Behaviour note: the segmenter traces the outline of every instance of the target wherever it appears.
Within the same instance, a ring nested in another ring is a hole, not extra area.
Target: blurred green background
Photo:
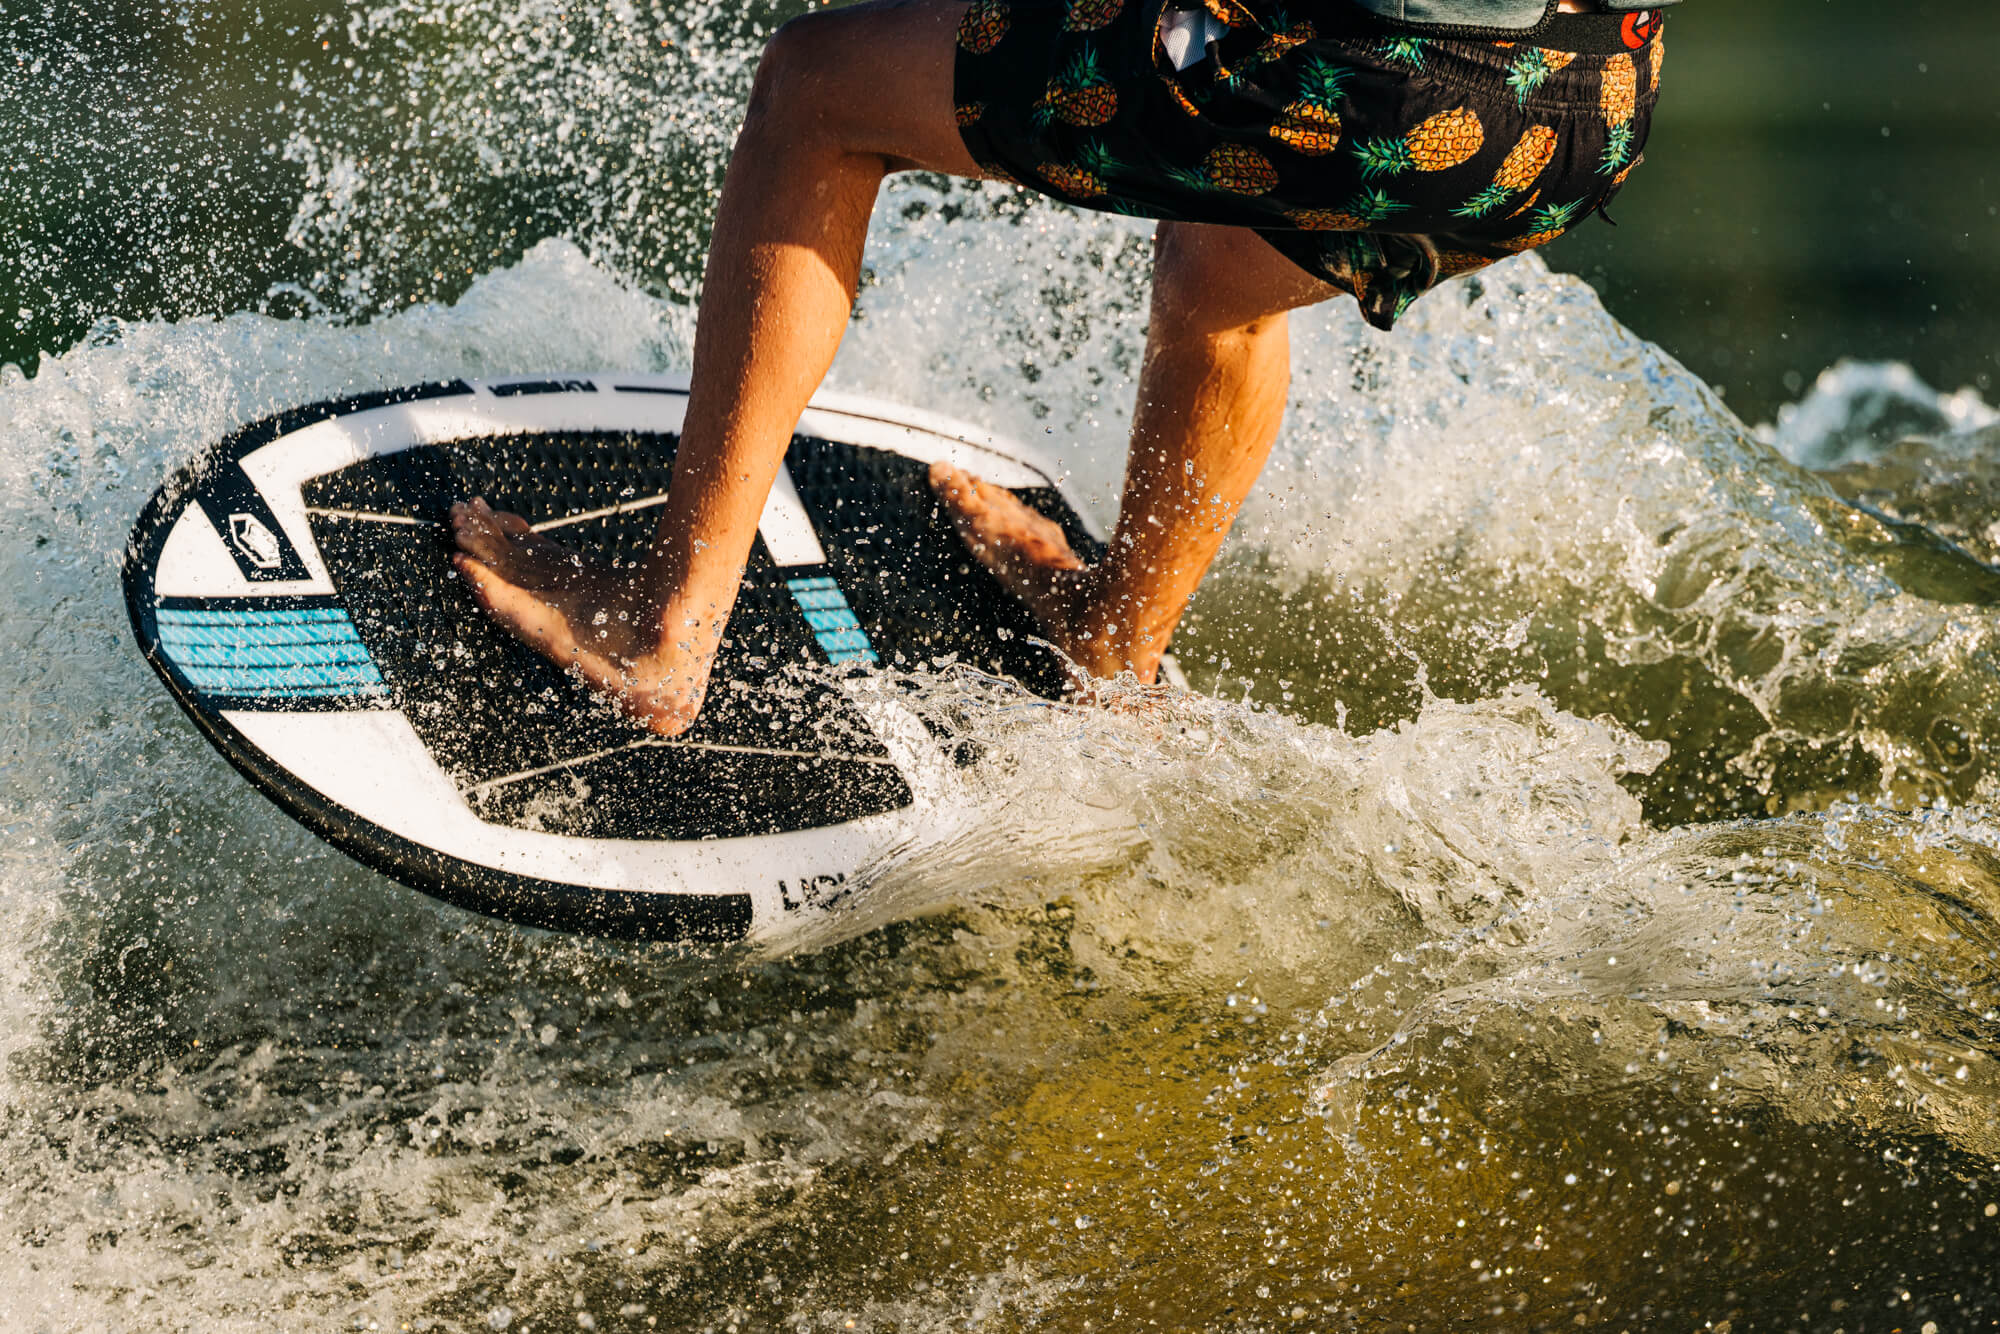
[[[2000,39],[1992,0],[1926,0],[1889,4],[1850,0],[1687,0],[1673,15],[1663,99],[1645,161],[1613,209],[1618,227],[1584,226],[1547,251],[1552,263],[1587,276],[1621,320],[1672,351],[1755,422],[1841,356],[1908,361],[1938,389],[1977,386],[1990,400],[2000,365]]]
[[[397,22],[324,3],[47,4],[0,13],[0,359],[32,370],[40,354],[70,348],[102,320],[266,310],[363,316],[419,300],[452,299],[469,281],[550,234],[566,234],[651,288],[684,298],[693,290],[710,201],[755,45],[798,4],[711,5],[610,3],[567,11],[558,3],[396,5]],[[1643,166],[1613,209],[1619,226],[1588,225],[1546,252],[1552,263],[1588,277],[1617,315],[1717,385],[1750,421],[1766,418],[1840,357],[1905,360],[1943,390],[1972,384],[1991,398],[2000,352],[2000,84],[1991,0],[1687,0],[1672,21],[1665,95]],[[541,62],[537,41],[582,118],[582,132],[533,123],[549,106],[476,85],[497,51],[513,62],[502,82]],[[501,125],[469,138],[463,121],[486,113]],[[683,97],[687,116],[660,110]]]

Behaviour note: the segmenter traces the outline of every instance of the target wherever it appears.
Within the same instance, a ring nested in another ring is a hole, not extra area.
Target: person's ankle
[[[1143,682],[1155,680],[1167,638],[1138,615],[1116,607],[1108,607],[1094,598],[1083,604],[1071,626],[1066,650],[1077,665],[1097,677],[1108,678],[1131,672]]]
[[[705,610],[681,598],[669,598],[663,602],[643,604],[657,609],[646,612],[643,637],[650,646],[643,656],[648,665],[674,665],[709,660],[715,655],[726,628],[726,615],[717,616],[712,602]]]

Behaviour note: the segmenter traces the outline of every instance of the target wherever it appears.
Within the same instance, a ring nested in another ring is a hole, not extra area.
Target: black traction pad
[[[399,708],[481,818],[493,823],[588,838],[673,839],[723,838],[822,827],[906,806],[911,791],[869,728],[825,673],[788,670],[825,660],[785,580],[817,575],[835,578],[882,664],[915,668],[950,659],[1014,678],[1046,696],[1062,690],[1064,675],[1025,612],[968,554],[930,491],[925,464],[887,451],[801,436],[791,441],[786,462],[826,554],[826,566],[778,567],[758,540],[700,718],[688,734],[664,744],[616,714],[572,677],[511,640],[486,618],[450,565],[447,514],[451,502],[476,494],[537,524],[586,515],[551,534],[591,558],[629,562],[645,550],[657,513],[652,507],[618,510],[666,492],[677,439],[665,433],[576,431],[472,438],[380,456],[316,479],[303,488],[314,536],[344,605]],[[1058,522],[1081,553],[1097,548],[1053,487],[1017,492],[1026,503]]]

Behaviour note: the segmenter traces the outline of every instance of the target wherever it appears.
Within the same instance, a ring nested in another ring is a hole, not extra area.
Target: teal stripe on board
[[[862,662],[875,663],[879,658],[836,582],[827,576],[787,580],[787,585],[804,614],[820,646],[832,663]]]
[[[227,682],[207,683],[196,682],[196,688],[208,694],[251,700],[348,699],[372,698],[386,695],[386,689],[363,689],[348,685],[328,686],[288,686],[281,688],[267,688],[242,686]]]
[[[367,650],[360,643],[313,645],[211,645],[203,644],[173,645],[163,638],[163,644],[177,661],[186,666],[251,668],[320,665],[364,664],[372,662]]]
[[[254,672],[207,668],[190,669],[184,673],[194,686],[213,693],[272,695],[316,693],[377,694],[385,688],[372,666],[342,671],[316,670],[297,670],[280,673]]]
[[[160,624],[159,629],[162,642],[196,645],[231,646],[250,640],[262,644],[360,643],[359,639],[350,625],[321,624],[309,626],[191,626]]]
[[[850,610],[844,607],[831,611],[821,611],[807,610],[806,615],[808,622],[816,632],[852,629],[858,627],[858,621]]]
[[[874,662],[876,658],[866,634],[857,629],[824,633],[815,636],[832,661],[839,662],[862,660]]]
[[[194,626],[219,625],[295,625],[321,623],[351,626],[351,621],[344,610],[336,608],[280,609],[265,610],[238,609],[161,608],[156,611],[156,621],[163,626],[168,624]]]
[[[833,608],[845,608],[847,604],[841,591],[829,580],[800,580],[792,584],[792,591],[801,606],[809,610],[817,610]]]
[[[161,608],[155,614],[161,648],[193,686],[208,693],[258,698],[323,698],[387,693],[381,677],[346,612],[340,608],[246,609]]]
[[[198,684],[266,689],[281,689],[292,685],[317,686],[343,685],[358,688],[376,688],[383,683],[372,662],[346,665],[302,665],[274,668],[223,666],[187,666],[182,669],[191,682]]]

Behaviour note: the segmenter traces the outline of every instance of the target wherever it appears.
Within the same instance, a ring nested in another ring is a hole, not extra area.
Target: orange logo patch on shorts
[[[1629,49],[1638,50],[1648,44],[1663,28],[1664,16],[1659,10],[1642,10],[1629,13],[1622,22],[1622,38]]]

